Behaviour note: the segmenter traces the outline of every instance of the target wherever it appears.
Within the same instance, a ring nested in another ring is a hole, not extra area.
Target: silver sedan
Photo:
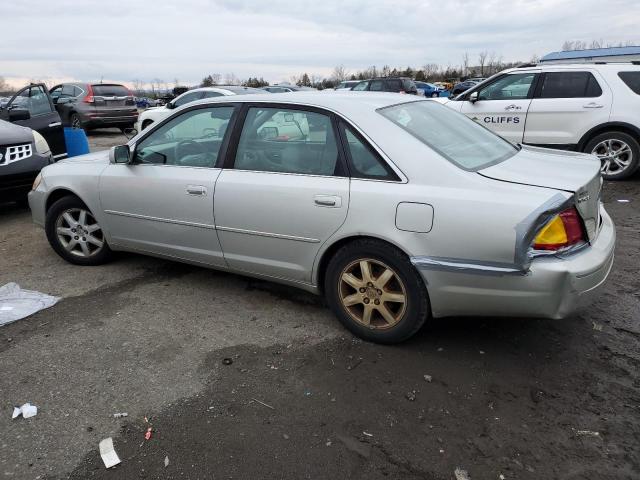
[[[34,221],[43,227],[53,250],[66,260],[79,265],[96,265],[108,261],[116,250],[137,252],[280,282],[324,295],[336,316],[350,331],[368,340],[386,343],[403,341],[415,333],[428,318],[465,315],[564,318],[583,305],[604,282],[614,261],[615,227],[600,201],[601,182],[598,159],[590,155],[514,146],[464,116],[432,101],[396,94],[296,93],[211,99],[186,105],[123,145],[48,166],[36,180],[29,198]]]

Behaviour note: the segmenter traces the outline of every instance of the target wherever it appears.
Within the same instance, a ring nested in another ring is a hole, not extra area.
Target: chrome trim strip
[[[293,236],[273,233],[255,231],[235,228],[219,226],[218,225],[217,230],[222,231],[266,237],[282,239],[310,243],[320,243],[319,239],[310,238]]]
[[[528,272],[507,264],[503,264],[486,262],[475,262],[463,259],[446,258],[423,256],[410,257],[410,259],[413,265],[420,269],[426,269],[441,270],[453,272],[477,274],[492,275],[524,275]]]
[[[67,157],[67,153],[65,153],[61,154],[53,155],[53,159],[54,157],[55,159]]]
[[[130,213],[110,210],[103,211],[108,214],[140,219],[180,225],[186,226],[190,226],[200,228],[211,229],[215,230],[216,226],[212,225],[178,220],[162,218]]]

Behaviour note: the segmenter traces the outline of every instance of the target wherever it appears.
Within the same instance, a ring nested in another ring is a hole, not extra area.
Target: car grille
[[[22,145],[16,145],[7,147],[5,153],[0,159],[0,165],[5,165],[28,158],[32,155],[32,148],[31,144],[24,144]]]

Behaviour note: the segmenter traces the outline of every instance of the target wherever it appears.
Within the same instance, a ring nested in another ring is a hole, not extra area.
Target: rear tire
[[[601,160],[601,172],[604,179],[609,180],[621,180],[629,177],[635,173],[640,165],[640,145],[634,137],[626,133],[617,131],[608,131],[600,134],[592,138],[585,146],[583,150],[586,153],[591,153],[598,156]]]
[[[88,208],[80,199],[74,196],[66,196],[56,201],[46,213],[45,230],[47,238],[51,246],[58,255],[70,263],[86,266],[100,265],[110,260],[113,254],[108,245],[101,226],[97,222]]]
[[[389,344],[401,342],[411,337],[423,326],[430,314],[428,295],[423,279],[403,252],[386,243],[371,239],[361,239],[348,244],[340,249],[329,262],[325,277],[324,288],[326,299],[332,310],[344,326],[354,334],[366,340],[378,343]]]
[[[431,95],[432,98],[436,98],[440,96],[439,95],[437,92],[433,92]]]
[[[69,122],[72,128],[83,129],[84,127],[79,115],[75,112],[71,114]]]

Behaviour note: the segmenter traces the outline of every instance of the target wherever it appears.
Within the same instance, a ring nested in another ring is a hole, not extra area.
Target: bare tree
[[[334,68],[331,78],[337,82],[345,81],[348,77],[348,73],[344,66],[345,65],[339,65]]]
[[[133,81],[132,79],[133,90],[136,96],[142,96],[144,91],[144,85],[142,81],[138,79],[134,79]]]
[[[535,64],[539,63],[540,59],[540,58],[537,54],[533,54],[530,60],[530,63]]]
[[[463,77],[468,75],[469,67],[469,56],[468,52],[465,52],[462,57],[462,73]]]
[[[0,77],[0,92],[3,93],[8,93],[13,91],[13,90],[5,80],[5,78],[1,76]]]
[[[238,85],[240,84],[240,80],[236,77],[234,73],[226,73],[224,81],[225,85]]]
[[[429,80],[433,79],[439,72],[440,71],[440,67],[439,65],[434,63],[429,63],[431,64],[425,64],[422,68],[423,71],[426,79]]]
[[[478,60],[481,71],[479,75],[484,76],[484,69],[486,62],[488,54],[488,52],[487,51],[483,51],[478,54]]]

